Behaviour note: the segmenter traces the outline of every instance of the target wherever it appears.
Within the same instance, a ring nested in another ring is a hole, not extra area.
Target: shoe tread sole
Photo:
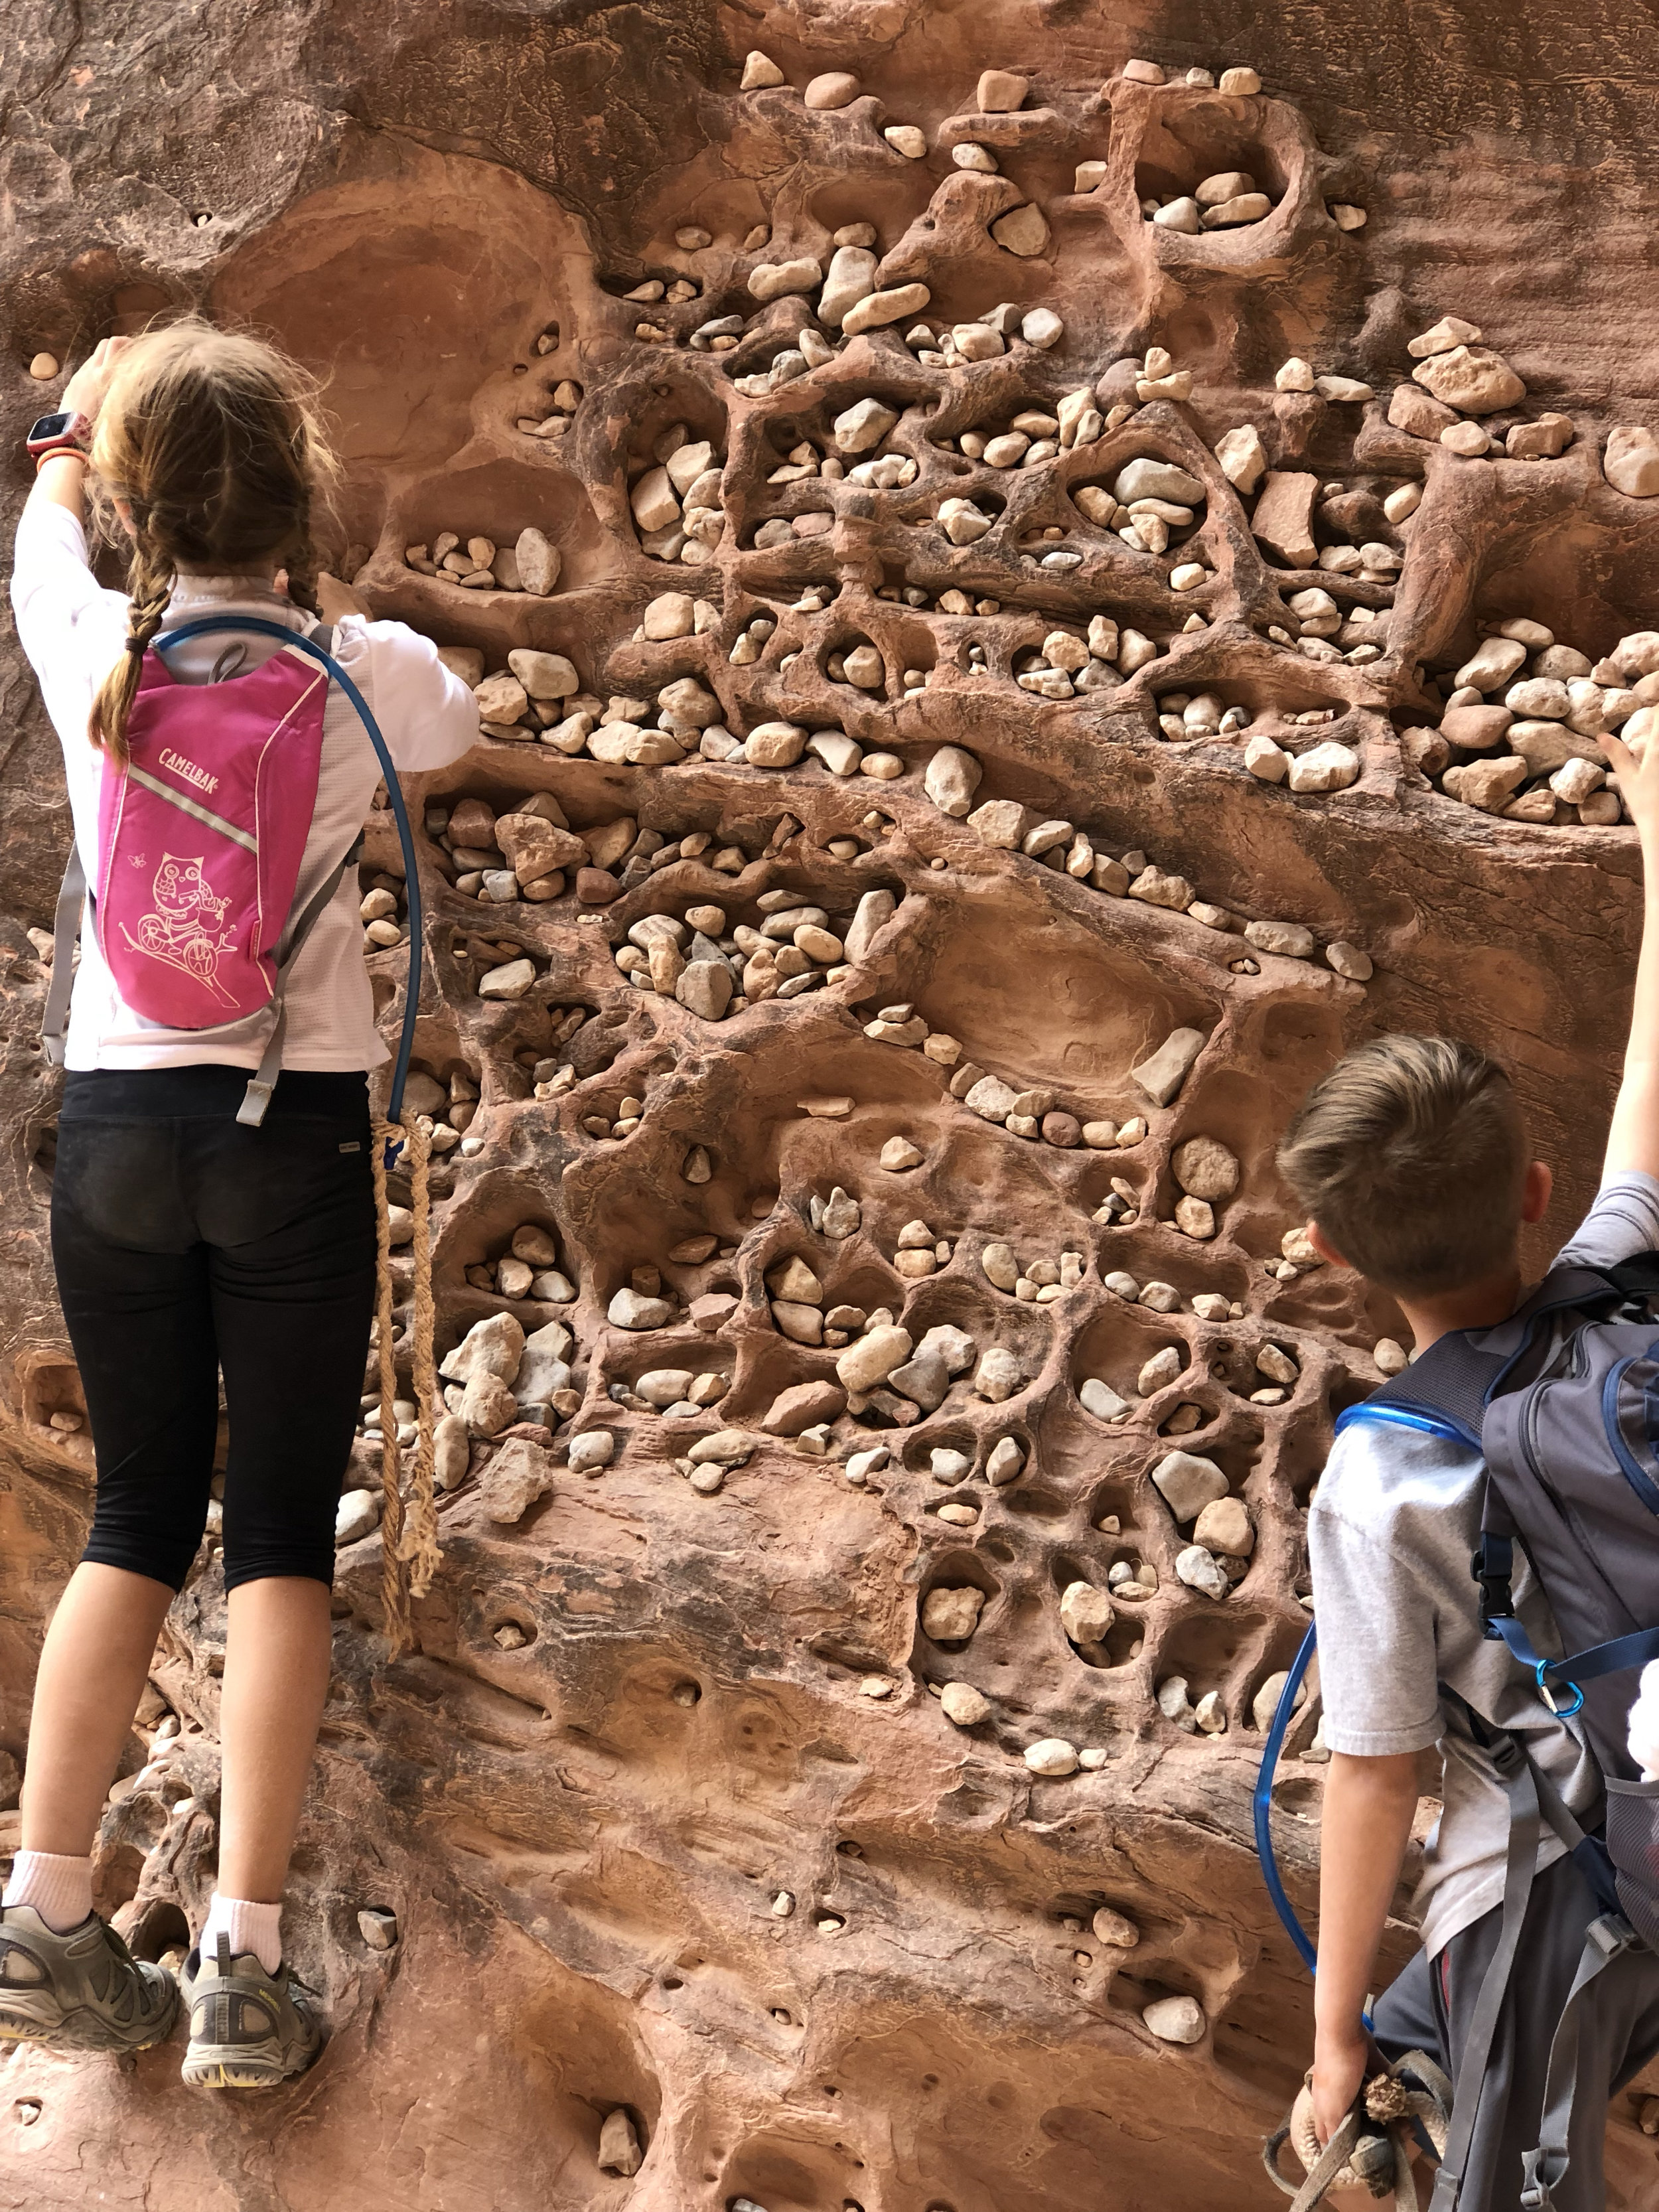
[[[321,2050],[320,2039],[315,2045],[299,2051],[191,2044],[181,2067],[181,2078],[187,2085],[225,2088],[260,2088],[275,2087],[307,2071]]]
[[[37,2021],[0,2002],[0,2040],[43,2044],[59,2050],[131,2051],[148,2050],[167,2039],[178,2013],[176,1989],[173,2001],[156,2019],[135,2033],[116,2027],[94,2010],[78,2007],[52,2023]]]

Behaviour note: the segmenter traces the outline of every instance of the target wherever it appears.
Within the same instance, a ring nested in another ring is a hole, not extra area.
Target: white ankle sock
[[[92,1914],[91,1856],[54,1855],[24,1850],[16,1854],[0,1905],[30,1905],[52,1931],[64,1935],[84,1922]]]
[[[283,1961],[280,1930],[281,1904],[259,1903],[228,1898],[216,1891],[198,1945],[205,1970],[216,1971],[218,1935],[227,1935],[232,1957],[252,1952],[268,1972],[275,1973]]]

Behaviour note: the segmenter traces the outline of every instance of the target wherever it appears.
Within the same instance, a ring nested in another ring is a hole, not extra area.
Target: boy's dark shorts
[[[1585,1930],[1601,1909],[1571,1858],[1562,1857],[1540,1875],[1533,1886],[1514,1967],[1498,2021],[1459,2203],[1459,2212],[1515,2212],[1522,2186],[1522,2154],[1537,2148],[1550,2046],[1583,1950]],[[1579,2053],[1578,2087],[1571,2126],[1569,2170],[1553,2194],[1553,2212],[1604,2212],[1603,2151],[1608,2100],[1659,2049],[1659,1957],[1640,1946],[1611,1960],[1585,1996]],[[1391,2059],[1422,2049],[1455,2081],[1484,1977],[1498,1938],[1502,1911],[1496,1907],[1450,1940],[1432,1963],[1421,1951],[1379,2000],[1373,2013],[1378,2045]]]

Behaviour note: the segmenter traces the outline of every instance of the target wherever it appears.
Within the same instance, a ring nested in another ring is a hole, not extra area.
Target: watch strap
[[[74,410],[64,410],[39,418],[29,431],[26,441],[27,453],[38,461],[51,453],[65,451],[85,454],[90,447],[94,426],[88,416]]]

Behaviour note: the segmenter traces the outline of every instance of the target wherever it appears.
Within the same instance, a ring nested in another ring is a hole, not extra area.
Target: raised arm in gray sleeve
[[[1613,1265],[1640,1252],[1659,1249],[1659,1181],[1644,1172],[1627,1170],[1611,1176],[1604,1182],[1589,1212],[1577,1231],[1558,1254],[1555,1264]]]

